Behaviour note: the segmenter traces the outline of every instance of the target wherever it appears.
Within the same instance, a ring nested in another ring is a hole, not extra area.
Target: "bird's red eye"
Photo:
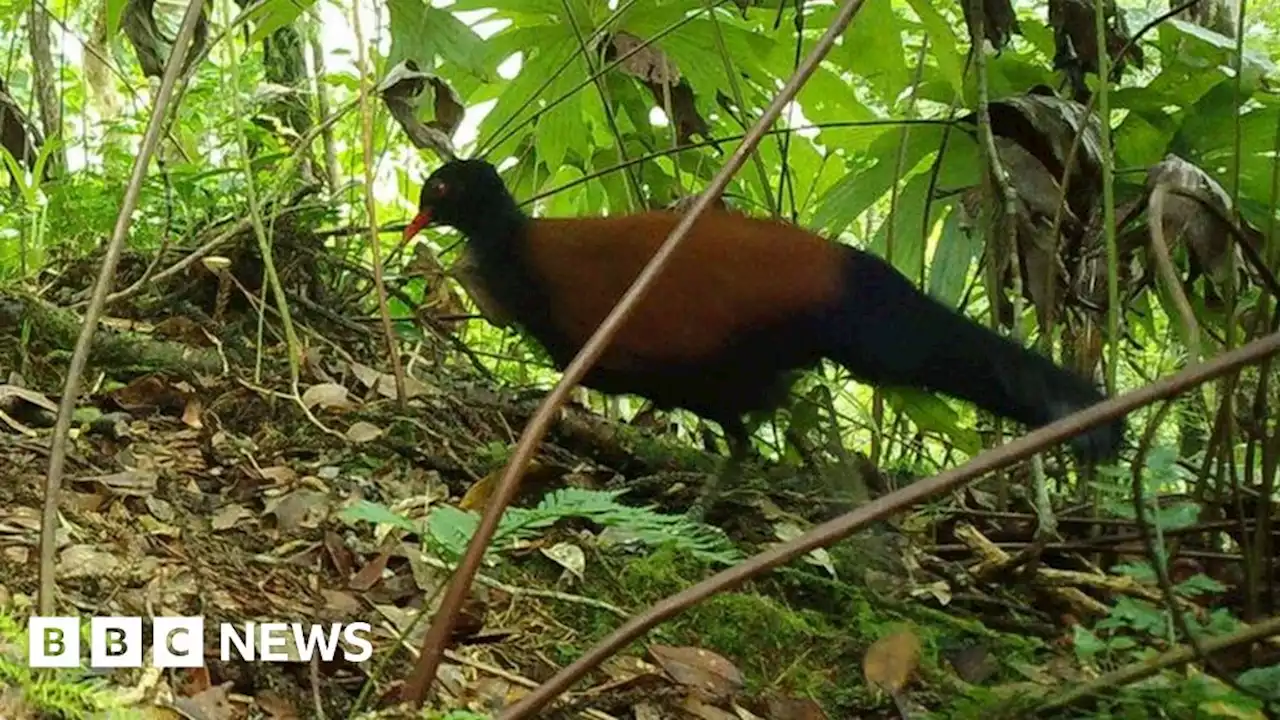
[[[448,185],[442,181],[438,180],[433,183],[432,190],[433,194],[437,197],[442,197],[446,195],[448,190]]]

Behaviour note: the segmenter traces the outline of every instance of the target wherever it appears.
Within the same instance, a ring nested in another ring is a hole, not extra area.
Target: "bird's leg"
[[[733,487],[740,480],[742,465],[749,453],[751,446],[748,432],[739,419],[720,422],[725,433],[730,452],[720,471],[707,482],[698,498],[685,514],[693,522],[702,522],[718,501],[725,487]]]

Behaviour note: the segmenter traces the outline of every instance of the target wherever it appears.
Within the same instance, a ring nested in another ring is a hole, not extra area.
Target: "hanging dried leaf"
[[[619,57],[625,58],[616,69],[638,80],[652,95],[656,106],[668,114],[676,129],[677,144],[686,145],[694,135],[709,138],[710,126],[697,110],[695,93],[687,80],[683,78],[677,65],[657,47],[634,35],[621,30],[602,39],[604,61],[610,62]]]
[[[164,68],[177,37],[166,35],[161,28],[155,13],[154,0],[128,0],[122,16],[122,26],[126,36],[133,48],[145,76],[159,78],[163,76]],[[184,73],[189,70],[192,63],[203,51],[207,43],[208,31],[207,10],[202,8],[182,69]]]
[[[1003,49],[1015,34],[1020,34],[1021,30],[1011,0],[983,0],[983,11],[984,15],[983,32],[985,38],[997,51]],[[971,6],[969,2],[965,1],[961,3],[967,25],[972,22],[971,13]]]
[[[1171,190],[1165,201],[1162,226],[1168,248],[1171,252],[1180,241],[1185,241],[1190,252],[1192,265],[1190,281],[1203,271],[1217,284],[1224,283],[1239,264],[1238,251],[1233,252],[1232,233],[1219,216],[1196,199],[1177,194],[1178,190],[1193,192],[1212,201],[1224,216],[1230,216],[1232,204],[1230,198],[1219,184],[1199,167],[1173,154],[1170,154],[1148,171],[1146,189],[1149,194],[1160,184]]]
[[[1058,97],[1048,88],[1034,88],[1029,92],[1000,99],[989,104],[993,135],[1011,139],[1038,159],[1056,181],[1060,180],[1076,135],[1083,133],[1076,151],[1068,182],[1068,205],[1082,223],[1088,223],[1100,207],[1102,147],[1100,123],[1096,115],[1086,112],[1086,107],[1078,102]]]
[[[379,83],[376,89],[392,115],[400,125],[416,148],[433,150],[443,159],[447,161],[457,158],[452,143],[452,136],[463,119],[465,109],[455,91],[443,80],[429,73],[423,72],[413,60],[404,60],[393,67]],[[418,116],[418,108],[424,91],[429,84],[433,90],[433,119],[424,123]]]
[[[1054,232],[1053,222],[1061,199],[1061,187],[1045,166],[1029,152],[1009,139],[998,136],[996,140],[997,151],[1017,197],[1015,222],[1018,254],[1025,297],[1035,306],[1040,327],[1049,328],[1054,325],[1061,296],[1061,284],[1066,272],[1059,256],[1060,237],[1079,237],[1082,232],[1081,224],[1069,207],[1063,209],[1060,232]]]
[[[1049,0],[1048,20],[1055,33],[1055,46],[1054,69],[1064,71],[1072,86],[1075,99],[1079,102],[1086,103],[1090,94],[1083,78],[1086,73],[1097,74],[1099,66],[1099,53],[1096,36],[1094,3],[1089,0]],[[1119,77],[1125,68],[1127,60],[1140,70],[1144,67],[1143,53],[1136,43],[1130,46],[1124,57],[1120,55],[1131,38],[1124,11],[1116,7],[1114,0],[1108,0],[1104,9],[1106,25],[1106,46],[1112,62],[1113,77]]]
[[[680,82],[681,76],[678,67],[656,45],[646,44],[645,40],[625,31],[620,31],[613,34],[610,39],[613,50],[612,58],[606,54],[606,60],[611,61],[615,57],[625,56],[624,60],[619,64],[618,69],[646,83],[675,84]]]
[[[6,83],[0,78],[0,143],[9,153],[29,170],[34,170],[39,147],[43,145],[43,138],[40,132],[30,121],[17,102],[8,92]]]

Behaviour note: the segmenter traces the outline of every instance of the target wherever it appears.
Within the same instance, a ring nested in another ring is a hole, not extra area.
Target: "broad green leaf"
[[[604,190],[608,209],[610,213],[618,213],[629,206],[628,193],[625,178],[620,171],[603,175],[593,182]],[[620,161],[616,147],[609,147],[596,152],[592,160],[592,172],[599,172],[616,167]]]
[[[387,61],[390,67],[408,58],[414,61],[424,70],[435,69],[437,55],[447,64],[461,69],[481,79],[489,78],[489,69],[483,61],[488,58],[483,41],[471,28],[457,18],[451,11],[434,7],[423,0],[387,0],[390,20],[391,47]]]
[[[930,39],[930,51],[937,63],[939,69],[954,91],[963,93],[964,57],[958,49],[958,38],[951,25],[935,8],[929,0],[906,0],[919,17]]]
[[[937,395],[908,388],[894,388],[885,392],[885,396],[896,411],[904,413],[923,431],[941,434],[956,445],[958,449],[969,454],[975,454],[981,447],[980,439],[975,430],[960,427],[959,422],[959,413]]]
[[[831,70],[819,66],[796,97],[803,109],[805,117],[814,124],[831,123],[845,123],[883,119],[860,102],[847,81]],[[880,128],[872,127],[873,132],[878,133]]]
[[[915,283],[921,282],[921,268],[923,261],[927,235],[933,226],[933,222],[926,222],[924,215],[930,178],[930,173],[926,171],[911,176],[900,190],[895,212],[881,223],[870,243],[870,249],[877,254],[890,260],[895,267]],[[932,216],[936,218],[946,208],[943,202],[935,202],[929,205]],[[892,258],[889,257],[888,234],[890,225],[892,219],[893,237]]]
[[[502,157],[511,150],[515,143],[533,130],[528,120],[534,116],[537,107],[535,95],[560,67],[576,43],[569,30],[561,26],[537,26],[522,29],[520,35],[530,37],[529,48],[538,47],[543,49],[526,51],[520,73],[507,83],[496,104],[479,124],[479,136],[485,145],[495,139],[494,134],[501,127],[503,136],[519,127],[520,131],[505,140],[500,148],[494,148],[497,157]],[[535,37],[540,37],[541,41],[534,43]],[[513,123],[506,122],[516,115]]]
[[[279,29],[292,24],[295,20],[315,4],[315,0],[270,0],[253,11],[248,19],[252,22],[254,29],[249,41],[255,43],[261,41]]]
[[[881,101],[891,106],[895,105],[904,88],[910,84],[911,72],[908,67],[903,38],[906,23],[894,12],[891,0],[865,0],[855,20],[843,34],[840,47],[831,53],[830,60],[839,66],[842,71],[853,73],[874,88]],[[823,27],[826,22],[817,22],[814,26]],[[834,14],[834,9],[825,12]]]
[[[124,8],[126,7],[128,0],[105,0],[106,6],[107,37],[112,37],[120,29]]]
[[[889,127],[883,130],[867,152],[867,159],[874,163],[870,168],[852,172],[830,189],[813,218],[812,225],[832,233],[842,232],[871,205],[887,193],[897,172],[898,156],[902,136],[901,128]],[[938,188],[942,190],[970,183],[962,180],[965,174],[974,175],[976,166],[970,157],[976,152],[976,147],[967,134],[953,130],[948,143],[947,158],[940,173]],[[936,126],[913,126],[904,149],[902,170],[904,175],[911,174],[920,162],[935,152],[941,143],[943,128]]]
[[[557,15],[563,12],[563,3],[559,0],[457,0],[448,8],[456,12],[492,9],[505,16],[522,14],[547,16],[552,15]]]
[[[548,172],[555,175],[564,161],[567,152],[572,144],[585,141],[589,138],[583,131],[582,102],[582,91],[594,91],[594,86],[577,90],[573,89],[587,76],[582,58],[578,57],[571,61],[568,69],[562,73],[552,82],[543,96],[548,103],[564,99],[544,113],[538,120],[535,142],[539,156],[545,164]],[[556,68],[568,59],[573,49],[568,45],[552,50],[544,51],[556,58]],[[582,152],[587,152],[588,148],[583,146]]]
[[[981,241],[971,233],[965,231],[961,225],[961,212],[953,207],[943,224],[929,270],[928,293],[936,299],[952,307],[957,307],[962,296],[971,265],[981,252]]]

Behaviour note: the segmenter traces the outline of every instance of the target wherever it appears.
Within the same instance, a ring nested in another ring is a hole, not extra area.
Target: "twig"
[[[364,194],[374,284],[395,385],[398,406],[402,413],[407,409],[407,398],[404,369],[401,361],[397,338],[391,321],[383,272],[380,241],[376,228],[376,204],[374,195],[373,118],[373,106],[370,100],[370,88],[375,82],[370,73],[360,16],[360,4],[358,0],[352,4],[351,17],[356,41],[360,80],[361,134],[364,170]]]
[[[38,611],[42,617],[54,614],[56,537],[61,477],[65,463],[70,426],[79,396],[81,380],[101,313],[118,264],[152,155],[157,147],[169,103],[203,7],[203,0],[190,0],[166,67],[153,108],[103,261],[69,365],[50,447],[50,462],[46,478],[41,528]]]
[[[1150,677],[1162,670],[1194,660],[1195,654],[1191,648],[1180,647],[1148,660],[1126,666],[1086,683],[1077,686],[1043,703],[1038,709],[1042,712],[1066,707],[1088,697],[1110,688],[1118,687]],[[1206,640],[1202,646],[1205,652],[1211,653],[1249,644],[1280,633],[1280,617],[1275,617],[1230,634]]]

